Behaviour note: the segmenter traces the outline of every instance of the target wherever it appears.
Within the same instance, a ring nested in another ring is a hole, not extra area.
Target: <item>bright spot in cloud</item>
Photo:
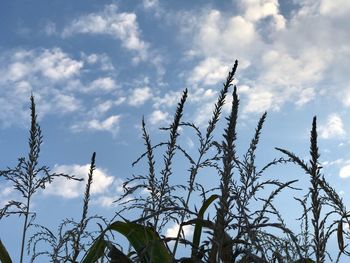
[[[70,175],[74,175],[79,178],[83,178],[85,180],[83,182],[74,180],[68,180],[62,177],[56,178],[54,179],[53,183],[47,185],[46,189],[42,192],[45,194],[55,195],[60,196],[64,198],[74,198],[78,197],[83,196],[85,187],[85,183],[87,182],[90,164],[82,165],[75,164],[71,165],[56,165],[53,170],[53,172],[66,174]],[[112,185],[114,178],[108,174],[105,170],[97,168],[93,174],[93,183],[91,187],[91,194],[102,194],[107,191],[108,187]]]
[[[340,169],[339,176],[342,178],[346,178],[350,177],[350,164],[344,166]]]
[[[169,237],[176,237],[179,229],[179,225],[178,224],[174,224],[166,230],[166,236]],[[187,225],[182,228],[182,229],[184,233],[186,238],[190,238],[193,234],[193,230],[194,230],[193,226]]]
[[[320,127],[320,137],[326,139],[336,138],[343,137],[346,133],[344,129],[342,119],[337,114],[333,114],[328,117],[327,122],[326,124]]]

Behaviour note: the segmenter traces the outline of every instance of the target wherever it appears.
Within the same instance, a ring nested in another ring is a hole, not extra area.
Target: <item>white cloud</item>
[[[103,119],[105,112],[123,103],[126,98],[122,96],[122,92],[113,77],[105,76],[105,71],[114,69],[108,56],[104,54],[81,54],[79,58],[75,58],[58,47],[50,49],[12,50],[0,55],[0,75],[4,77],[0,78],[0,124],[4,127],[27,124],[29,120],[29,98],[32,93],[35,98],[39,120],[49,115],[63,117],[74,112],[77,119],[84,120],[79,123],[68,124],[83,132],[84,129],[101,130],[109,130],[116,134],[118,127],[118,118],[114,117]],[[92,97],[95,106],[94,111],[86,109],[91,109],[91,105],[86,105]],[[90,80],[89,74],[92,69],[97,76],[96,79]],[[106,100],[105,94],[111,95],[114,99]]]
[[[110,92],[118,88],[118,87],[113,79],[109,77],[103,77],[95,80],[90,83],[86,90],[86,92],[102,92],[100,91]]]
[[[121,115],[113,115],[105,119],[101,120],[95,118],[90,120],[82,121],[71,126],[71,128],[73,132],[94,131],[102,131],[109,132],[114,136],[116,136],[119,130]]]
[[[52,107],[57,108],[57,112],[61,110],[61,113],[67,113],[77,111],[81,106],[81,102],[73,96],[71,95],[62,94],[58,93],[54,98],[53,100],[54,106]]]
[[[250,47],[250,45],[254,43],[257,47],[258,36],[255,31],[254,24],[241,16],[226,17],[219,10],[211,10],[198,20],[198,28],[194,28],[195,32],[191,32],[194,36],[194,49],[198,49],[203,54],[207,57],[217,57],[221,60],[227,61],[233,59],[232,56],[233,52],[237,54],[243,54],[247,51],[245,47]]]
[[[338,138],[344,137],[344,136],[346,133],[344,129],[342,119],[337,114],[333,114],[328,117],[326,125],[320,126],[320,137],[325,139]]]
[[[158,8],[159,6],[159,0],[145,0],[141,1],[143,2],[143,7],[146,9],[151,9]]]
[[[350,2],[346,0],[340,0],[336,1],[328,0],[321,0],[319,10],[320,8],[320,13],[323,15],[334,16],[345,15],[349,13],[350,11]]]
[[[261,113],[271,108],[271,106],[274,110],[278,110],[280,106],[281,102],[275,100],[274,95],[272,92],[265,90],[257,89],[253,89],[248,95],[248,101],[247,105],[244,106],[244,112],[246,113],[250,113],[254,112]]]
[[[99,113],[104,113],[111,109],[114,104],[113,101],[109,100],[105,101],[104,101],[98,104],[93,110],[93,112],[97,111]]]
[[[0,80],[1,89],[0,92],[2,102],[0,106],[0,121],[3,127],[11,125],[15,122],[24,124],[29,118],[28,107],[30,94],[34,94],[40,119],[45,115],[54,113],[60,115],[80,110],[83,106],[82,101],[73,92],[71,84],[75,83],[76,87],[80,87],[79,81],[75,81],[81,77],[81,73],[85,62],[72,57],[58,48],[50,49],[35,49],[27,50],[21,49],[8,51],[0,56],[0,75],[3,76]]]
[[[54,49],[32,50],[20,50],[13,53],[10,59],[10,64],[6,66],[6,74],[4,79],[8,81],[18,81],[30,77],[34,74],[38,74],[43,77],[47,78],[52,81],[58,81],[68,79],[79,74],[84,62],[73,59],[59,48],[52,48]]]
[[[223,66],[231,66],[234,58],[239,60],[238,78],[241,84],[250,86],[250,93],[245,93],[249,104],[245,112],[259,112],[263,110],[280,110],[288,101],[300,107],[326,94],[343,102],[346,107],[350,105],[350,95],[347,84],[350,80],[347,70],[350,57],[350,50],[348,46],[350,25],[347,21],[350,11],[349,4],[344,4],[344,8],[335,9],[340,6],[328,0],[312,1],[302,1],[289,13],[289,17],[283,17],[277,0],[243,0],[235,2],[238,8],[233,14],[206,7],[199,11],[188,12],[185,17],[192,17],[192,19],[183,19],[180,15],[178,19],[186,20],[186,30],[181,30],[183,39],[189,45],[185,54],[191,54],[188,59],[194,60],[196,64],[192,72],[187,75],[189,80],[195,80],[203,85],[215,83],[215,79],[220,80],[219,75],[224,74]],[[322,81],[327,80],[327,87]]]
[[[114,205],[114,201],[117,199],[115,197],[105,196],[102,196],[98,197],[95,201],[94,199],[93,203],[103,207],[112,207]]]
[[[201,103],[201,104],[196,110],[194,114],[194,123],[199,126],[205,125],[209,120],[209,119],[212,115],[212,114],[214,107],[214,103],[216,102],[209,101],[211,102]]]
[[[249,20],[255,22],[256,22],[264,18],[271,16],[274,20],[275,29],[280,30],[285,28],[285,18],[280,14],[279,9],[279,5],[278,0],[241,0],[240,3],[242,9],[243,7],[244,13],[244,17]]]
[[[341,97],[344,106],[346,107],[350,107],[350,87],[347,87],[343,93],[344,94],[340,93],[340,94],[342,98]]]
[[[338,166],[344,163],[344,159],[340,158],[332,161],[326,161],[322,162],[322,167],[324,167],[324,168],[336,165]]]
[[[83,178],[85,182],[81,182],[73,180],[68,180],[62,177],[56,178],[54,179],[53,183],[47,185],[46,190],[42,192],[45,194],[56,195],[65,198],[74,198],[83,196],[86,182],[87,181],[90,164],[82,165],[76,164],[71,165],[55,165],[52,171],[58,173],[63,173],[76,176],[79,178]],[[93,183],[91,187],[91,194],[94,195],[100,194],[104,194],[107,190],[113,183],[114,179],[112,176],[108,175],[106,171],[102,169],[97,168],[93,174]]]
[[[119,123],[121,115],[113,115],[102,121],[95,120],[91,120],[88,124],[88,128],[97,130],[104,131],[118,130]]]
[[[136,60],[145,60],[148,55],[148,50],[149,44],[141,39],[139,27],[137,21],[137,17],[135,13],[119,12],[117,7],[114,3],[109,5],[105,6],[104,10],[100,12],[83,15],[73,20],[71,24],[65,28],[62,35],[66,37],[79,33],[84,34],[103,34],[108,35],[121,41],[122,46],[127,49],[138,53]]]
[[[294,103],[298,106],[301,106],[305,104],[314,99],[315,95],[315,90],[312,88],[305,88],[300,92],[298,100]]]
[[[216,84],[221,81],[221,83],[229,71],[229,67],[224,63],[216,58],[210,57],[209,57],[199,63],[193,70],[190,77],[190,82],[193,83],[202,83],[205,85],[209,85]]]
[[[97,54],[95,53],[87,55],[84,53],[82,53],[82,57],[85,62],[92,65],[97,64],[99,65],[101,70],[106,71],[111,71],[115,70],[115,69],[111,60],[106,54]]]
[[[340,169],[339,174],[339,176],[342,178],[346,178],[350,177],[350,164],[344,166]]]
[[[170,227],[166,229],[166,233],[165,236],[168,237],[177,237],[178,229],[179,231],[179,225],[177,224],[175,224]],[[186,239],[188,239],[192,237],[194,229],[194,227],[190,225],[187,225],[182,227],[183,234],[184,234]],[[174,242],[170,242],[170,246],[174,244]]]
[[[162,107],[171,107],[175,105],[179,102],[182,95],[182,92],[180,91],[169,91],[162,96],[164,97],[156,97],[152,100],[154,100],[153,108],[154,107],[158,109]]]
[[[150,88],[151,87],[145,87],[141,88],[137,88],[133,89],[133,90],[129,97],[129,105],[134,106],[138,106],[142,105],[148,100],[152,97],[152,92]]]
[[[66,79],[78,74],[83,66],[83,62],[72,59],[59,48],[55,48],[51,50],[46,50],[41,54],[40,54],[38,58],[34,59],[32,66],[39,71],[45,76],[51,79],[56,80]]]
[[[15,193],[13,186],[8,185],[10,184],[5,183],[4,185],[4,182],[0,188],[0,207],[4,207],[9,201],[15,199],[13,197]]]
[[[168,120],[169,116],[168,112],[164,112],[160,110],[155,110],[149,115],[148,119],[150,123],[150,124],[155,125],[164,122]]]

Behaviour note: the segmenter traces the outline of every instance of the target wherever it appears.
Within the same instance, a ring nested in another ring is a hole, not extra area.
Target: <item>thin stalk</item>
[[[156,212],[155,211],[157,198],[157,186],[155,172],[155,167],[154,169],[155,163],[154,158],[153,151],[150,138],[147,132],[145,122],[143,117],[142,120],[142,126],[143,138],[145,142],[145,145],[147,149],[147,155],[149,171],[148,178],[148,184],[150,188],[152,203],[152,213]],[[155,217],[153,218],[154,222],[153,222],[155,225]]]
[[[220,117],[222,108],[224,106],[226,95],[230,86],[232,86],[233,79],[236,72],[238,64],[238,61],[236,60],[232,69],[228,74],[226,81],[223,85],[224,86],[220,92],[220,94],[214,108],[213,115],[212,119],[209,121],[207,129],[206,136],[204,143],[201,143],[199,153],[199,157],[195,166],[191,170],[189,185],[189,189],[187,195],[185,203],[185,208],[187,211],[190,198],[192,193],[194,189],[194,185],[195,179],[201,164],[202,159],[204,155],[208,149],[208,145],[212,142],[212,134]],[[175,242],[173,250],[173,256],[175,257],[180,237],[182,229],[182,223],[184,222],[186,214],[184,211],[181,216],[179,228]]]
[[[84,202],[82,216],[81,220],[78,226],[77,237],[74,242],[73,247],[73,253],[72,262],[76,262],[76,260],[80,252],[79,246],[80,244],[81,236],[83,233],[86,227],[86,221],[88,210],[88,206],[90,198],[90,189],[92,184],[93,174],[94,171],[96,166],[95,165],[95,161],[96,153],[94,152],[92,156],[91,161],[88,177],[88,182],[87,180],[84,196]]]
[[[29,196],[27,200],[27,204],[26,208],[24,224],[23,225],[22,235],[21,246],[20,263],[23,263],[24,248],[25,244],[26,236],[27,229],[28,219],[30,204],[30,197],[32,196]]]
[[[164,200],[165,195],[169,192],[169,188],[168,184],[169,178],[172,173],[172,160],[175,154],[176,146],[176,140],[178,136],[178,129],[183,112],[185,102],[186,102],[188,90],[185,89],[179,103],[175,114],[173,123],[171,124],[170,137],[168,143],[168,148],[165,155],[164,160],[164,169],[159,173],[162,175],[162,179],[160,187],[160,195],[157,208],[159,211],[162,207],[162,204]],[[154,227],[156,230],[159,222],[159,213],[155,219],[155,223]]]
[[[223,165],[223,169],[220,173],[221,177],[221,181],[220,186],[221,194],[219,202],[219,206],[217,209],[217,213],[212,243],[212,247],[209,253],[209,262],[218,262],[218,259],[222,258],[223,254],[223,247],[225,231],[226,228],[230,223],[232,219],[229,213],[231,208],[232,200],[232,196],[230,196],[232,187],[232,180],[234,164],[234,161],[236,157],[235,143],[236,139],[236,127],[238,110],[239,100],[238,101],[236,85],[232,94],[233,98],[230,116],[227,119],[228,122],[223,135],[224,139],[222,143],[223,153],[222,159]],[[224,262],[229,262],[225,260]]]
[[[319,185],[320,177],[320,169],[318,160],[320,156],[319,151],[318,153],[317,139],[316,120],[315,116],[313,119],[310,142],[311,143],[310,150],[311,158],[310,162],[311,166],[310,172],[311,180],[311,186],[310,190],[311,192],[312,210],[313,218],[312,222],[314,229],[314,245],[316,260],[317,263],[323,263],[325,259],[324,248],[324,230],[322,225],[320,221],[320,217],[322,206],[319,199],[319,193],[320,189]]]
[[[20,263],[24,262],[23,261],[24,251],[24,247],[26,239],[26,234],[28,227],[28,220],[30,209],[30,205],[31,197],[35,190],[33,186],[35,174],[35,168],[37,164],[40,150],[40,144],[42,140],[40,127],[37,125],[36,118],[37,118],[36,114],[34,98],[35,97],[31,96],[31,108],[30,106],[31,114],[31,124],[29,140],[29,148],[28,161],[23,163],[25,164],[28,178],[27,183],[28,181],[28,186],[25,190],[24,196],[27,202],[26,205],[26,210],[24,216],[25,218],[23,228],[22,238],[21,242],[21,246]]]

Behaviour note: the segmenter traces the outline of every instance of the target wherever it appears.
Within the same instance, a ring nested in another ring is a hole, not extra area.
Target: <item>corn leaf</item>
[[[107,230],[113,230],[118,232],[126,237],[137,253],[142,263],[159,262],[165,263],[172,262],[172,258],[168,250],[161,239],[159,235],[153,228],[144,226],[136,223],[116,221],[109,226]]]
[[[107,242],[102,238],[104,237],[101,237],[96,240],[87,252],[82,261],[80,262],[83,263],[92,263],[97,262],[97,260],[104,256],[104,252],[106,247],[107,247]]]
[[[108,256],[110,259],[110,263],[132,263],[128,256],[127,256],[109,241],[107,241],[107,246],[110,252],[109,251]]]
[[[0,241],[0,261],[3,263],[12,263],[12,261],[6,249],[1,240]]]
[[[192,257],[196,255],[197,253],[200,242],[201,235],[203,226],[203,222],[202,222],[204,215],[205,212],[212,202],[216,200],[219,196],[215,194],[213,195],[211,195],[203,204],[198,213],[198,214],[197,218],[200,219],[196,222],[193,235],[193,239],[192,244],[193,242],[192,253]]]

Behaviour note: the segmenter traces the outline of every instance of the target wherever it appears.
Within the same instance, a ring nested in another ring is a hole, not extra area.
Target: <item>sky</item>
[[[136,0],[120,1],[2,0],[0,4],[0,150],[1,169],[16,166],[18,156],[26,156],[28,148],[27,141],[30,117],[29,100],[31,93],[35,96],[38,118],[44,137],[41,154],[41,163],[50,166],[54,172],[64,172],[86,178],[91,156],[95,150],[97,167],[92,192],[90,212],[112,217],[116,208],[114,202],[122,192],[122,183],[133,174],[141,173],[147,167],[145,162],[134,168],[130,165],[144,150],[140,123],[143,116],[154,143],[168,137],[159,128],[170,124],[182,92],[187,87],[189,94],[185,107],[184,120],[193,122],[204,130],[226,76],[236,58],[239,62],[235,80],[240,100],[237,148],[241,155],[247,148],[259,118],[264,111],[268,112],[257,154],[259,165],[282,156],[273,147],[287,148],[303,158],[308,157],[309,133],[313,116],[317,115],[320,152],[324,176],[349,205],[350,195],[350,125],[348,118],[350,111],[350,25],[348,21],[350,6],[349,0],[251,0],[221,1],[208,0],[188,1]],[[79,218],[84,184],[58,180],[43,191],[38,192],[34,199],[33,209],[38,213],[36,221],[56,229],[61,219],[68,217]],[[0,221],[0,236],[15,259],[18,252],[22,218],[10,217]],[[298,185],[305,188],[308,179],[297,166],[289,165],[271,172],[283,180],[299,179]],[[182,129],[180,143],[195,155],[198,144],[192,131]],[[0,178],[0,204],[4,205],[7,201],[18,197],[18,193]],[[291,198],[287,195],[278,199],[289,218],[298,218],[291,206]],[[182,158],[175,165],[179,170],[186,165]],[[172,180],[185,182],[187,178],[176,175]],[[209,185],[212,179],[207,175],[200,180]],[[226,104],[223,113],[228,114],[230,105]],[[215,134],[220,141],[222,130]]]

